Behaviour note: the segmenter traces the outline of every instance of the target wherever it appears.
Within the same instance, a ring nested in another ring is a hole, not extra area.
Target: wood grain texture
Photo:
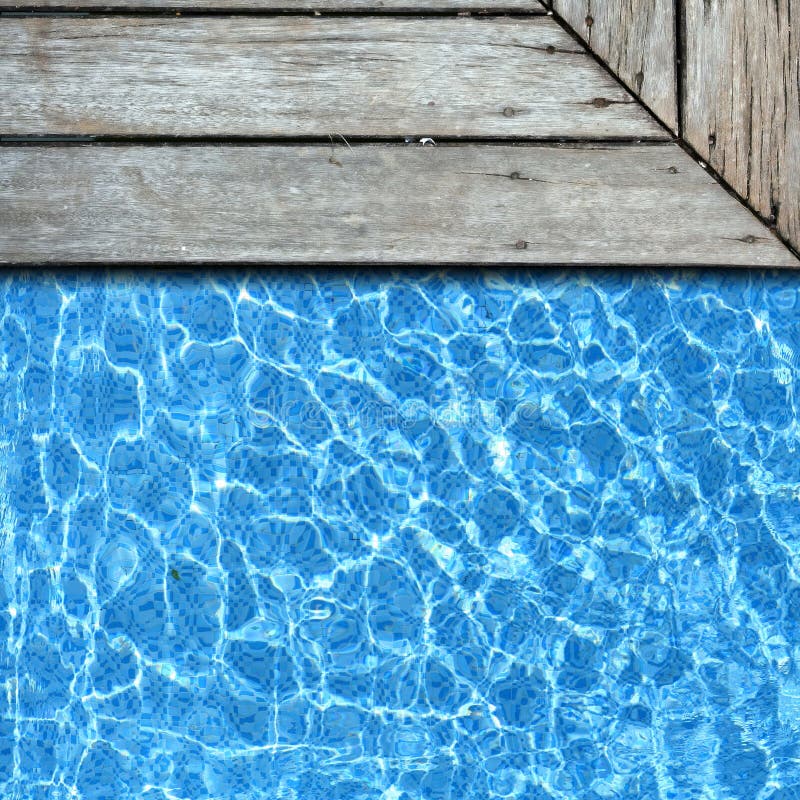
[[[678,112],[676,71],[675,22],[674,0],[552,0],[554,10],[587,42],[589,46],[627,86],[634,90],[643,101],[673,132],[677,132]]]
[[[773,217],[781,234],[796,247],[800,249],[800,0],[686,0],[686,65],[684,135],[688,142],[764,217]]]
[[[0,263],[141,262],[171,263],[184,261],[285,263],[534,264],[705,264],[799,266],[786,248],[757,219],[704,172],[675,144],[645,145],[438,146],[366,145],[347,147],[259,145],[189,146],[29,146],[0,148]]]
[[[248,9],[264,11],[275,10],[295,12],[310,11],[328,12],[333,11],[409,11],[413,12],[462,10],[500,12],[505,11],[545,13],[545,9],[539,0],[28,0],[0,0],[0,7],[5,9],[38,7],[101,8],[132,8],[211,9],[225,11]]]
[[[0,97],[0,133],[12,134],[324,136],[333,134],[369,136],[481,136],[666,137],[649,115],[550,18],[510,19],[428,18],[121,18],[107,18],[25,18],[4,20],[0,28]]]

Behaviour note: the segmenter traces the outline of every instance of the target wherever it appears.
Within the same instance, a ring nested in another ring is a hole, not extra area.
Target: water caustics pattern
[[[800,458],[796,409],[800,344],[800,286],[794,276],[759,273],[290,273],[3,275],[0,305],[0,797],[58,799],[519,800],[796,800],[800,795]]]

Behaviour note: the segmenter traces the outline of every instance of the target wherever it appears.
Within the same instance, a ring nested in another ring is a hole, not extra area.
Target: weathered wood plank
[[[674,0],[553,0],[553,9],[588,43],[590,48],[618,75],[668,127],[677,133],[678,112],[677,93]]]
[[[546,13],[543,5],[537,0],[454,0],[29,0],[0,0],[0,8],[42,8],[57,7],[80,8],[129,8],[210,9],[225,11],[248,9],[265,11],[274,10],[295,12],[302,11],[409,11],[414,12],[459,10],[501,12],[506,11],[540,13]]]
[[[676,144],[645,145],[438,146],[364,145],[352,147],[256,145],[194,146],[29,146],[0,148],[0,263],[139,262],[180,262],[185,260],[286,263],[435,263],[705,264],[799,266],[786,248],[760,222],[694,163]]]
[[[782,235],[800,249],[800,0],[686,0],[686,63],[684,136],[762,216],[774,218]]]
[[[371,136],[484,136],[645,137],[666,138],[659,125],[548,16],[528,19],[294,18],[115,18],[27,18],[4,20],[0,28],[0,97],[0,133],[15,134],[321,136],[332,134]]]

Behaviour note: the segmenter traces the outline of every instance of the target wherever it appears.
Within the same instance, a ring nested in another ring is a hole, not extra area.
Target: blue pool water
[[[797,800],[800,796],[800,461],[796,402],[800,361],[800,283],[794,275],[754,273],[296,273],[184,275],[167,273],[2,276],[0,335],[0,796],[4,798],[358,800],[659,800]]]

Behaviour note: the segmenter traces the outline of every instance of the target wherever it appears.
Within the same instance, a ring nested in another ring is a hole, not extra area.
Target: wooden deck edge
[[[321,145],[114,146],[24,146],[0,148],[0,264],[91,264],[127,263],[351,265],[442,265],[571,266],[629,265],[798,267],[798,262],[768,230],[689,158],[676,144],[659,145],[522,147],[471,145],[436,147],[369,145],[332,148]]]

